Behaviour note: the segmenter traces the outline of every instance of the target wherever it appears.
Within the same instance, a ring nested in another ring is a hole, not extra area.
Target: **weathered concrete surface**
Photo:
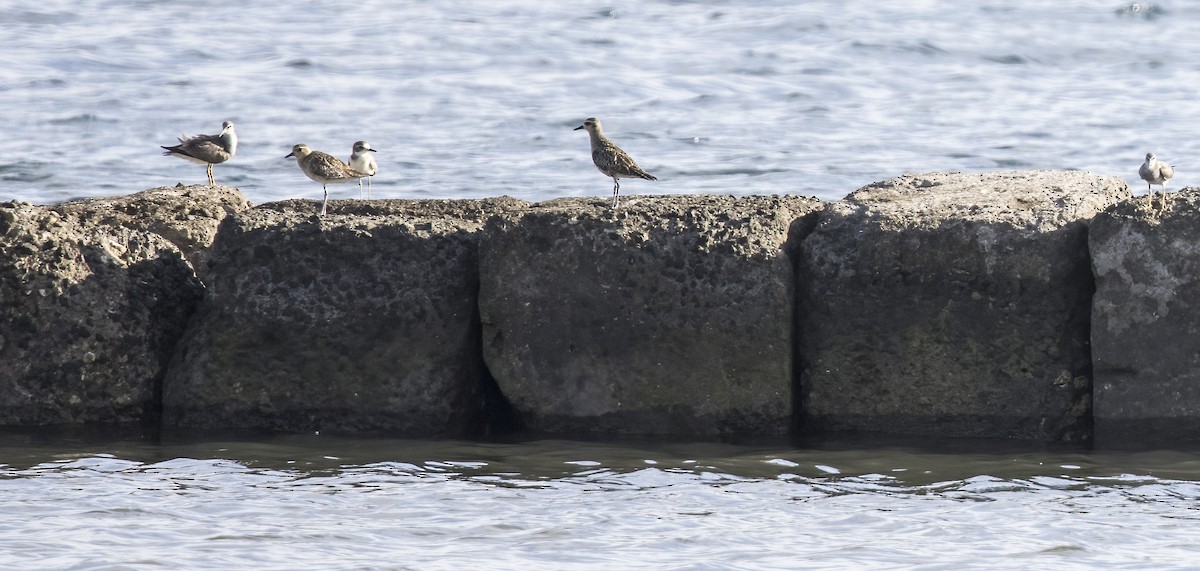
[[[480,249],[480,306],[486,363],[520,420],[531,430],[564,434],[721,436],[786,434],[790,426],[793,378],[792,355],[794,293],[792,248],[822,203],[801,197],[643,196],[628,198],[616,212],[597,199],[561,199],[495,218],[487,227]]]
[[[813,233],[802,243],[798,277],[802,416],[807,430],[854,430],[916,434],[1077,441],[1089,437],[1090,376],[1089,315],[1093,285],[1087,250],[1087,220],[1106,207],[1131,195],[1123,180],[1077,172],[1029,171],[1000,173],[909,175],[867,186],[826,210]]]
[[[1092,225],[1089,240],[1096,285],[1092,316],[1092,333],[1094,368],[1094,413],[1097,442],[1200,439],[1200,189],[1190,188],[1173,195],[1173,208],[1161,216],[1148,210],[1145,197],[1113,206],[1096,218]]]
[[[157,391],[171,352],[201,294],[202,288],[178,245],[158,233],[193,237],[185,246],[198,256],[205,242],[203,228],[213,227],[226,210],[209,208],[215,203],[244,201],[235,189],[220,189],[204,195],[181,189],[154,189],[128,196],[77,201],[48,207],[15,202],[0,203],[0,425],[94,422],[127,422],[153,419],[158,411]]]
[[[163,237],[179,248],[202,281],[207,271],[209,252],[221,221],[228,215],[249,209],[251,205],[237,188],[196,185],[188,186],[178,185],[152,189],[129,196],[67,202],[51,207],[62,214],[73,216],[86,225],[118,226],[150,232]]]
[[[215,243],[207,293],[174,359],[164,385],[164,422],[175,426],[265,428],[289,430],[382,431],[411,435],[468,434],[480,419],[484,387],[477,310],[477,232],[487,216],[526,204],[508,197],[492,200],[372,202],[333,201],[330,217],[315,217],[319,202],[291,201],[264,205],[226,220]]]

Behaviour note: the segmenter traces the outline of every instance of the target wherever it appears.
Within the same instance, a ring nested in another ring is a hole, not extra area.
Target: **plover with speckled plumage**
[[[641,169],[630,156],[605,136],[600,121],[595,118],[588,118],[576,130],[584,129],[589,133],[593,162],[600,171],[614,180],[613,199],[613,208],[617,208],[619,197],[619,178],[639,178],[649,180],[658,180],[654,176]]]
[[[324,196],[320,212],[321,217],[326,214],[328,197],[327,184],[332,183],[344,183],[361,178],[368,175],[354,170],[337,158],[324,152],[314,151],[304,144],[295,144],[292,151],[283,158],[295,157],[299,167],[307,177],[323,185]]]
[[[356,141],[352,147],[352,152],[348,165],[352,169],[366,175],[367,183],[367,190],[366,195],[367,199],[371,199],[371,178],[378,173],[378,167],[374,155],[376,149],[372,148],[368,142],[364,141]],[[358,181],[360,193],[360,199],[362,196],[362,177]]]
[[[238,139],[232,122],[224,121],[220,134],[214,135],[200,135],[190,138],[186,134],[179,137],[179,144],[172,146],[160,146],[165,150],[164,155],[175,156],[200,164],[206,164],[208,181],[210,186],[215,186],[215,181],[213,173],[213,165],[225,162],[235,156]]]
[[[1173,177],[1173,167],[1157,159],[1155,153],[1147,153],[1144,162],[1139,169],[1139,176],[1148,183],[1148,192],[1149,194],[1148,203],[1152,209],[1153,197],[1152,185],[1156,184],[1160,185],[1162,192],[1162,208],[1166,209],[1166,203],[1167,193],[1165,189],[1165,182]]]

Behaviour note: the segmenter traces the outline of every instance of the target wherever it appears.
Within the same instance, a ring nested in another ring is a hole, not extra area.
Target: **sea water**
[[[326,435],[215,434],[111,435],[42,429],[0,432],[0,562],[7,569],[603,569],[998,569],[1195,568],[1200,559],[1196,528],[1200,521],[1200,455],[1194,450],[1086,450],[992,441],[870,441],[759,445],[674,442],[606,443],[553,440],[482,442],[349,438]]]
[[[770,1],[753,2],[662,0],[551,3],[526,0],[399,2],[77,2],[46,0],[0,5],[0,109],[5,109],[0,148],[0,198],[43,203],[78,197],[121,194],[164,185],[205,183],[204,167],[159,154],[181,132],[215,134],[224,120],[235,121],[241,141],[236,158],[216,167],[217,182],[238,187],[255,203],[288,198],[320,198],[320,186],[304,177],[287,154],[297,142],[347,158],[353,141],[365,139],[379,149],[375,196],[385,198],[461,198],[509,195],[533,201],[565,196],[607,196],[612,182],[591,167],[586,133],[572,131],[591,115],[602,120],[609,135],[659,181],[628,181],[625,194],[803,194],[834,200],[868,183],[910,172],[1016,169],[1076,169],[1126,178],[1134,188],[1145,189],[1135,172],[1148,151],[1177,166],[1174,188],[1193,183],[1187,174],[1200,146],[1195,134],[1200,110],[1200,5],[1188,2],[1137,4],[1088,0],[976,2]],[[334,198],[358,197],[358,189],[333,186]]]

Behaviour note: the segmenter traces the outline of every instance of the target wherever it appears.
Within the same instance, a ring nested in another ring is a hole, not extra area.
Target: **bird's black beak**
[[[293,151],[283,157],[284,158],[291,158],[295,156]]]
[[[584,125],[580,125],[580,126],[573,129],[574,130],[580,130],[585,128]]]
[[[366,150],[373,152],[377,152],[377,149],[371,148]]]

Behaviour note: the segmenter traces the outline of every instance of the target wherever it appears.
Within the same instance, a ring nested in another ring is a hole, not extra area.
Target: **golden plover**
[[[369,200],[371,196],[371,178],[378,173],[378,167],[374,155],[369,153],[376,153],[376,149],[372,148],[368,142],[364,141],[356,141],[352,147],[352,151],[348,165],[351,169],[365,174],[367,179],[367,191],[366,196]],[[360,199],[362,196],[362,181],[361,177],[358,181],[360,193]]]
[[[165,150],[164,155],[175,156],[200,164],[206,164],[208,181],[210,186],[215,186],[213,171],[213,165],[225,162],[235,156],[238,139],[232,122],[224,121],[219,135],[200,135],[189,138],[186,134],[179,137],[179,144],[172,146],[160,146]]]
[[[314,151],[304,144],[295,144],[292,151],[283,158],[295,157],[299,167],[307,177],[323,185],[324,196],[320,212],[321,217],[326,214],[328,197],[327,184],[332,183],[345,183],[368,175],[354,170],[337,158],[324,152]]]
[[[608,139],[604,134],[600,121],[595,118],[587,118],[583,124],[573,130],[585,129],[589,133],[593,162],[599,171],[614,179],[613,200],[613,208],[618,207],[619,193],[619,178],[640,178],[648,180],[657,180],[654,176],[641,169],[628,154]]]
[[[1147,153],[1144,162],[1139,169],[1139,176],[1148,183],[1148,192],[1149,194],[1148,203],[1152,209],[1153,197],[1152,185],[1160,185],[1162,192],[1162,199],[1161,206],[1165,209],[1167,194],[1165,188],[1165,182],[1173,177],[1174,172],[1173,167],[1157,159],[1155,153]]]

